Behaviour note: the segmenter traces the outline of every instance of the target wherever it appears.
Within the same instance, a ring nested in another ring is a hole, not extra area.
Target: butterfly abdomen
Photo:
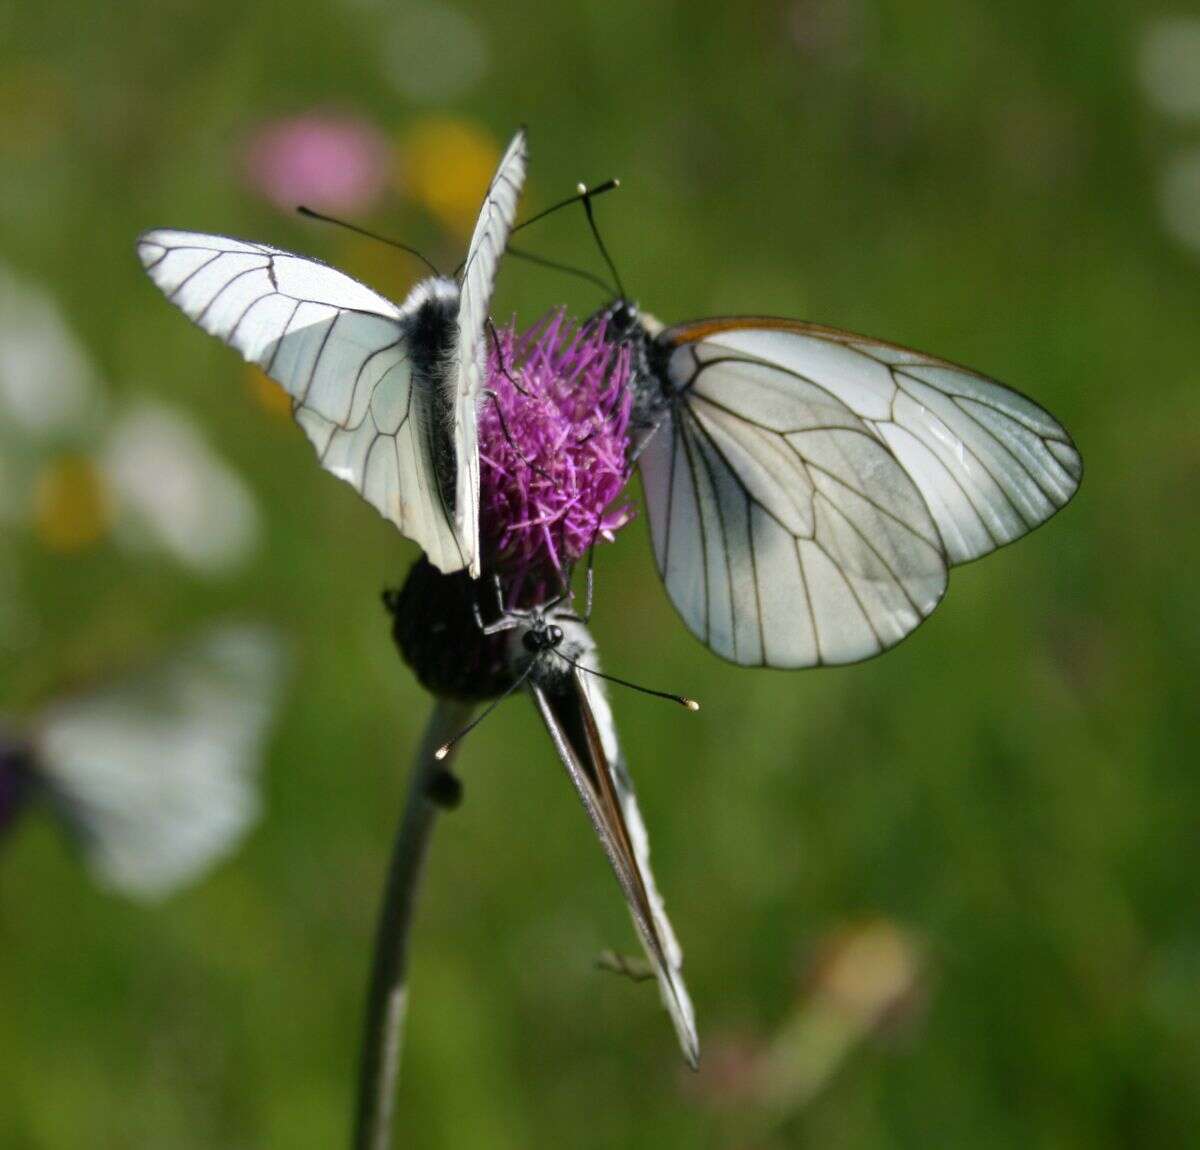
[[[430,279],[417,286],[406,306],[413,306],[409,339],[412,386],[427,395],[430,415],[426,432],[442,503],[451,521],[456,507],[457,469],[454,433],[457,330],[459,290],[455,282],[444,279]]]

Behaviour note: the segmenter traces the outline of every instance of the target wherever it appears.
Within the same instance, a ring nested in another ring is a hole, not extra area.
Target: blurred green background
[[[706,1066],[685,1072],[655,990],[594,970],[598,951],[635,945],[617,888],[531,706],[512,700],[464,746],[465,805],[439,827],[419,916],[399,1118],[404,1146],[1112,1147],[1185,1145],[1200,1123],[1200,784],[1197,772],[1200,222],[1200,34],[1194,23],[1139,3],[800,0],[793,3],[277,3],[41,4],[0,1],[0,267],[55,306],[94,386],[88,418],[43,440],[8,432],[6,512],[0,528],[0,706],[27,714],[64,680],[166,645],[219,613],[272,620],[292,638],[296,664],[265,777],[267,817],[234,859],[162,908],[142,908],[96,890],[51,819],[29,815],[0,853],[0,1148],[344,1146],[371,938],[387,852],[427,702],[393,651],[378,592],[401,580],[416,550],[312,460],[310,448],[236,358],[169,308],[137,268],[133,237],[158,224],[247,235],[323,256],[398,296],[420,272],[406,257],[300,220],[273,204],[254,150],[282,119],[335,115],[368,135],[376,175],[328,198],[452,267],[496,150],[521,121],[532,141],[527,211],[612,174],[624,185],[597,208],[629,291],[667,321],[729,311],[791,314],[897,340],[985,369],[1043,401],[1071,429],[1088,466],[1081,494],[1043,531],[954,575],[947,602],[909,642],[864,666],[804,673],[749,672],[725,665],[689,637],[662,592],[640,520],[600,555],[595,631],[610,670],[702,698],[695,718],[626,692],[613,699],[699,1015]],[[200,568],[153,547],[129,546],[91,454],[119,414],[147,400],[169,405],[237,476],[258,510],[246,559]],[[554,303],[586,315],[599,301],[584,284],[509,260],[494,310],[530,321]],[[541,224],[527,246],[559,259],[596,264],[580,215]],[[764,1066],[791,1067],[763,1102]]]

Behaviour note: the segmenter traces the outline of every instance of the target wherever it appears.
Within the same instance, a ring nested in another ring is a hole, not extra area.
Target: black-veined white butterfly
[[[326,264],[264,244],[193,232],[153,229],[139,238],[138,253],[147,272],[168,298],[204,329],[225,341],[282,385],[292,398],[294,416],[316,449],[323,467],[348,483],[426,552],[439,570],[479,572],[477,410],[485,369],[485,331],[497,266],[513,224],[526,169],[526,140],[522,130],[510,142],[487,191],[459,280],[436,276],[418,283],[400,306]]]
[[[485,636],[509,632],[509,661],[514,677],[510,690],[526,685],[580,798],[622,890],[645,953],[658,980],[661,996],[674,1024],[682,1052],[693,1069],[699,1064],[699,1045],[692,1004],[682,977],[683,954],[669,921],[649,865],[649,841],[632,782],[621,754],[611,710],[603,685],[596,646],[581,617],[558,607],[566,596],[531,611],[505,609],[497,583],[497,620],[486,625],[476,607],[479,628]],[[681,696],[667,696],[694,709],[697,705]]]
[[[622,299],[603,312],[613,336],[635,344],[636,418],[642,429],[637,451],[655,557],[670,597],[691,631],[717,653],[737,664],[789,668],[850,663],[876,655],[902,640],[934,610],[946,590],[949,567],[980,557],[1032,530],[1069,502],[1081,481],[1083,460],[1062,424],[1032,400],[969,369],[897,345],[805,322],[759,317],[707,319],[667,328]]]
[[[229,623],[215,626],[153,666],[55,699],[13,731],[0,730],[0,815],[4,815],[4,783],[18,784],[22,798],[42,797],[61,818],[98,882],[129,897],[155,901],[194,880],[230,852],[256,822],[260,807],[258,780],[264,743],[279,700],[286,653],[276,633],[264,627]]]

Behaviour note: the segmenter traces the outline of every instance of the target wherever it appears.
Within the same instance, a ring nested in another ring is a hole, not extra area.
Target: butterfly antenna
[[[601,194],[619,187],[619,180],[614,178],[606,181],[592,189],[588,189],[583,183],[578,184],[576,194],[554,204],[516,225],[510,231],[509,236],[567,206],[591,196]],[[455,269],[454,278],[458,279],[471,253]],[[575,274],[587,274],[560,265],[560,270],[571,271]],[[530,259],[534,262],[541,262],[534,257],[526,256],[517,257]],[[514,254],[512,248],[507,248],[508,254]]]
[[[582,182],[578,184],[575,194],[560,201],[546,208],[529,218],[514,226],[510,234],[514,234],[536,222],[570,205],[605,193],[620,187],[620,179],[612,178],[590,189]]]
[[[501,695],[492,702],[475,718],[450,739],[441,745],[435,752],[434,758],[440,762],[445,759],[454,745],[456,744],[487,718],[498,706],[514,692],[521,687],[530,674],[535,664],[532,659],[527,667]]]
[[[502,406],[496,393],[490,389],[486,389],[484,395],[492,400],[503,434],[510,448],[517,456],[525,466],[549,481],[553,482],[553,478],[542,468],[531,460],[527,459],[521,452],[510,433],[504,416]]]
[[[340,219],[320,213],[301,204],[296,210],[300,215],[314,220],[339,226],[357,234],[403,251],[417,258],[429,268],[435,276],[441,277],[442,273],[429,259],[416,249],[401,242]]]
[[[607,249],[604,244],[594,217],[592,205],[592,194],[580,184],[581,191],[580,198],[583,204],[588,223],[603,259],[619,291],[621,299],[627,298],[622,282]]]
[[[584,665],[572,659],[557,648],[552,648],[559,657],[578,670],[594,676],[632,689],[641,693],[675,702],[693,713],[701,708],[699,702],[686,696],[652,689]]]
[[[598,287],[610,296],[617,294],[615,287],[607,281],[591,272],[568,264],[560,263],[522,249],[518,249],[510,245],[507,249],[508,255],[548,269],[571,275],[584,280]]]

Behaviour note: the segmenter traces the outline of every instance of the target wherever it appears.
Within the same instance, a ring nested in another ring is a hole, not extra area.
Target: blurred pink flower
[[[243,156],[244,170],[248,183],[259,195],[288,211],[301,203],[335,212],[361,212],[371,207],[385,188],[390,168],[389,146],[384,136],[366,121],[343,113],[313,113],[271,121],[261,126],[246,142]]]

